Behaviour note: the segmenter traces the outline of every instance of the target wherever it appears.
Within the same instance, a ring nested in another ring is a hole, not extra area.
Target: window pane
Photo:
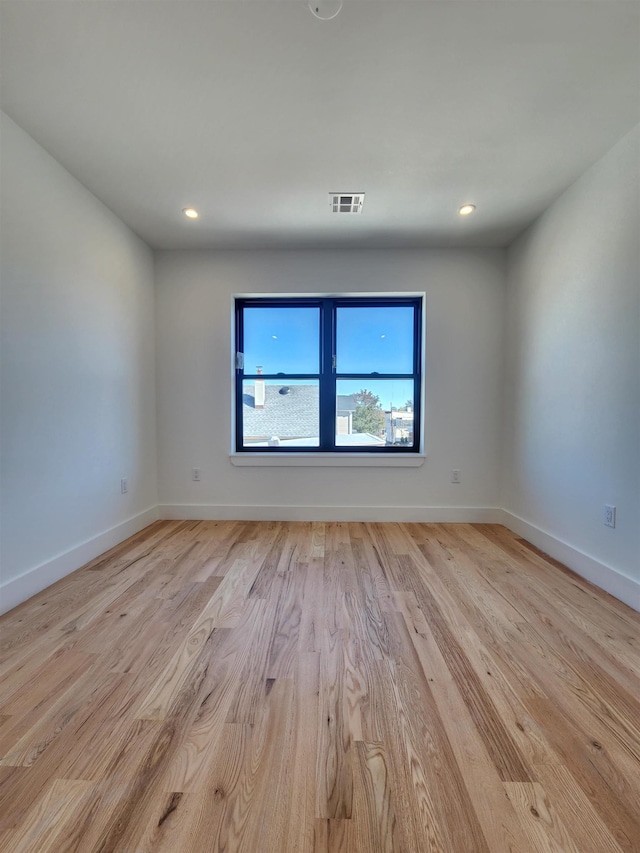
[[[242,424],[244,446],[259,447],[319,447],[319,381],[293,381],[283,384],[267,380],[244,380],[243,387]]]
[[[386,306],[384,307],[338,307],[337,312],[337,372],[342,373],[413,373],[414,339],[414,312],[412,307],[404,306]]]
[[[244,369],[247,374],[258,373],[257,368],[261,367],[264,374],[287,373],[319,373],[319,307],[246,307],[244,311]]]
[[[409,380],[338,380],[336,384],[337,391],[336,410],[336,446],[376,447],[393,445],[398,446],[413,444],[414,436],[413,382]]]

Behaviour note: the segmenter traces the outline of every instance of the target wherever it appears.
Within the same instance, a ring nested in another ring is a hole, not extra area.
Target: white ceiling
[[[333,22],[317,21],[302,0],[43,0],[2,0],[1,60],[3,110],[154,248],[505,245],[582,172],[640,120],[640,3],[621,0],[439,0],[348,0]],[[331,214],[329,191],[366,191],[365,205],[360,217]],[[477,214],[465,220],[456,215],[459,204],[476,203]],[[193,223],[180,213],[185,206],[196,206],[202,217]]]

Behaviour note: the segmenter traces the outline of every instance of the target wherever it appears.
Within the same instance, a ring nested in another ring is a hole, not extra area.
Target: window
[[[418,453],[420,446],[422,296],[403,297],[277,298],[237,298],[235,305],[236,341],[236,450],[244,452],[293,453]]]

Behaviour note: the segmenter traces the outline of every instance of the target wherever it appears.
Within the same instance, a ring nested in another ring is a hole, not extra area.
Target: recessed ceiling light
[[[467,216],[473,213],[476,209],[475,205],[471,204],[465,204],[460,207],[458,211],[459,215],[463,216]]]
[[[196,210],[192,208],[186,208],[182,210],[184,211],[183,212],[188,218],[193,219],[197,219],[199,215],[197,210]]]
[[[343,0],[308,0],[308,7],[315,17],[321,20],[326,21],[331,20],[337,16],[343,7]]]

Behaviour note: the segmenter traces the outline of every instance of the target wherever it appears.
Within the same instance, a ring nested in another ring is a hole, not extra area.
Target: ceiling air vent
[[[330,193],[330,203],[333,213],[339,213],[356,214],[361,213],[364,199],[364,193]]]

